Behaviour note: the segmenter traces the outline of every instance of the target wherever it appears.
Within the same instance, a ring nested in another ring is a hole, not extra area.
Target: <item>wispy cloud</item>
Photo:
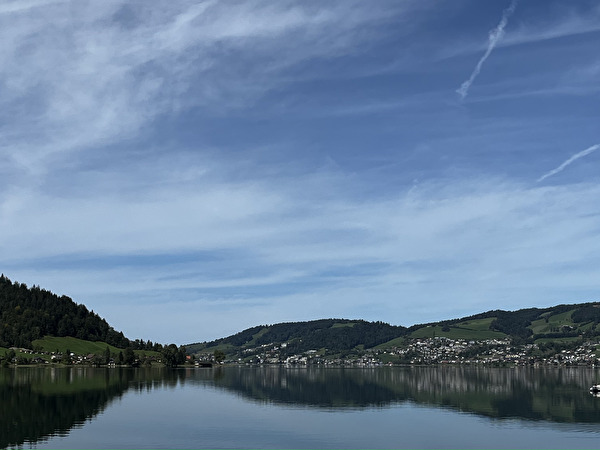
[[[541,44],[547,41],[579,36],[583,34],[597,33],[600,29],[600,6],[587,10],[583,13],[577,10],[577,5],[573,3],[561,3],[562,10],[557,11],[546,10],[551,14],[547,16],[541,15],[532,19],[525,24],[517,25],[511,31],[509,35],[505,35],[496,44],[494,48],[499,47],[503,48],[517,46],[524,44]],[[447,46],[438,48],[434,58],[441,60],[478,53],[481,47],[471,39],[465,40],[458,42],[451,42]]]
[[[510,17],[515,11],[517,4],[517,0],[512,0],[508,8],[503,11],[502,17],[497,27],[492,30],[489,35],[489,42],[486,51],[477,64],[471,75],[456,91],[463,100],[467,97],[469,89],[481,71],[483,65],[488,58],[495,47],[502,38],[504,34],[504,29],[506,26]]]
[[[0,263],[8,276],[72,296],[105,316],[117,326],[136,336],[144,336],[143,324],[131,324],[123,310],[147,302],[164,317],[171,317],[174,303],[184,305],[189,314],[178,331],[165,330],[162,339],[176,339],[181,343],[222,335],[224,322],[231,332],[259,323],[344,315],[377,320],[387,316],[393,322],[406,324],[445,316],[433,306],[443,297],[450,303],[455,299],[470,313],[490,306],[479,302],[483,296],[500,308],[516,306],[526,291],[529,305],[540,301],[554,287],[558,296],[565,286],[594,286],[594,278],[586,279],[600,248],[594,232],[598,225],[597,186],[524,187],[499,180],[420,183],[417,189],[390,198],[358,199],[353,192],[364,187],[356,177],[342,178],[327,173],[321,177],[308,175],[282,180],[249,181],[236,187],[230,183],[218,189],[199,180],[194,184],[163,184],[159,177],[149,199],[142,201],[116,176],[110,180],[122,190],[112,198],[91,198],[74,192],[60,200],[32,192],[3,216],[8,220],[0,250]],[[419,299],[419,308],[426,303],[432,307],[427,318],[407,302],[387,302],[389,298]],[[78,186],[82,192],[96,192],[105,177]],[[569,265],[588,261],[589,271],[568,271]],[[565,276],[548,281],[547,276],[560,269]],[[61,254],[69,263],[65,268],[55,261]]]
[[[193,108],[210,111],[211,116],[250,106],[267,92],[288,82],[290,77],[282,76],[290,67],[314,58],[334,57],[352,52],[366,37],[376,33],[376,24],[390,19],[384,7],[366,7],[360,2],[331,2],[320,6],[290,2],[263,2],[227,3],[211,1],[197,5],[192,2],[180,2],[174,5],[163,2],[158,7],[140,2],[109,2],[92,8],[83,4],[58,1],[12,2],[0,7],[0,53],[0,156],[6,155],[11,163],[39,176],[48,171],[48,164],[52,159],[137,137],[142,128],[160,116],[174,114]],[[397,15],[402,16],[402,8],[395,8]]]
[[[564,162],[559,166],[543,175],[537,179],[537,182],[541,182],[545,179],[558,173],[565,169],[566,167],[574,162],[579,159],[590,154],[600,148],[600,144],[596,144],[572,156]]]

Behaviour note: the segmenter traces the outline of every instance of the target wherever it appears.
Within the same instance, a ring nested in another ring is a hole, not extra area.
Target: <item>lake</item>
[[[589,394],[588,387],[600,380],[600,371],[592,368],[550,368],[412,367],[338,368],[265,366],[261,367],[234,366],[215,368],[158,369],[50,368],[0,368],[0,447],[57,448],[600,448],[600,399]]]

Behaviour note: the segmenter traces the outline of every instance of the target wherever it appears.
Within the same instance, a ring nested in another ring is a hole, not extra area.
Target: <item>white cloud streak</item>
[[[515,10],[517,5],[517,0],[512,0],[508,8],[503,11],[502,17],[497,27],[492,30],[489,35],[489,42],[486,51],[477,64],[471,75],[456,91],[463,101],[467,96],[470,88],[481,70],[483,65],[490,55],[493,50],[504,35],[504,29],[508,23],[508,20]]]
[[[554,169],[548,172],[537,179],[537,182],[541,182],[547,178],[557,174],[562,171],[568,166],[577,160],[592,153],[600,148],[600,144],[596,144],[572,156],[560,165]]]

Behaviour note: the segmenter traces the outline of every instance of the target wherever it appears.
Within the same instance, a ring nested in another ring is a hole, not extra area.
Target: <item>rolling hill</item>
[[[72,299],[66,296],[59,296],[38,286],[29,287],[23,283],[13,282],[1,274],[0,279],[0,347],[17,347],[32,348],[33,342],[46,336],[64,337],[69,336],[88,341],[101,341],[120,348],[130,347],[131,343],[122,333],[115,330],[102,318],[97,314],[87,309],[84,305],[75,303]]]
[[[342,354],[355,350],[382,349],[401,346],[407,341],[421,338],[444,337],[451,339],[481,340],[510,338],[516,343],[558,341],[580,338],[592,338],[600,335],[600,302],[556,306],[547,308],[530,308],[514,311],[494,310],[466,317],[431,323],[413,325],[409,327],[395,326],[381,322],[369,322],[362,320],[326,319],[304,322],[295,322],[256,326],[227,337],[212,341],[186,345],[187,352],[197,354],[221,351],[231,357],[242,357],[253,352],[260,347],[277,346],[280,353],[291,355],[313,350],[325,354]]]
[[[254,327],[228,337],[211,342],[186,345],[187,352],[194,353],[218,349],[227,353],[254,347],[276,343],[285,345],[286,353],[291,354],[308,351],[308,350],[326,348],[331,351],[344,351],[357,347],[370,348],[391,340],[406,333],[407,328],[399,326],[394,326],[381,322],[369,322],[361,320],[331,319],[322,319],[313,321],[284,323]]]

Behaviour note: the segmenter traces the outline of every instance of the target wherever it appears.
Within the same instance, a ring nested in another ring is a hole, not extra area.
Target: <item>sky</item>
[[[600,4],[596,1],[523,0],[235,1],[125,1],[1,0],[0,5],[0,271],[11,280],[44,288],[84,304],[130,338],[181,344],[217,339],[257,325],[328,318],[377,320],[404,326],[470,315],[494,309],[512,310],[600,300]]]

